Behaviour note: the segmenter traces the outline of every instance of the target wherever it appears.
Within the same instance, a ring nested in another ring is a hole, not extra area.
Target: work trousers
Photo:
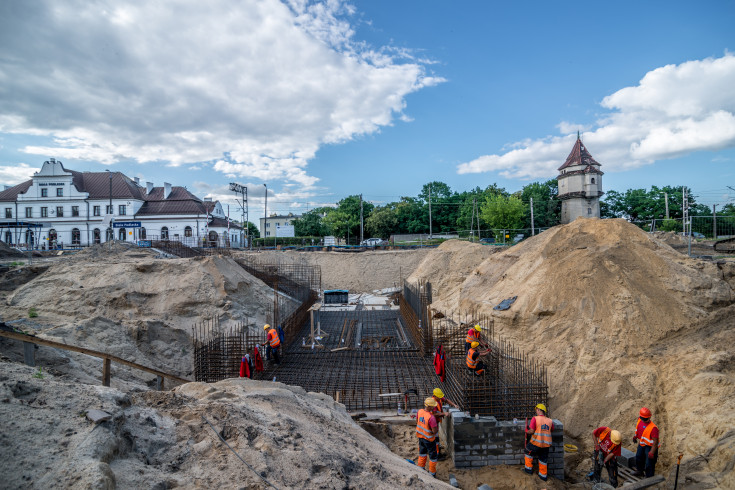
[[[428,454],[429,464],[429,473],[436,477],[436,469],[438,458],[436,441],[429,441],[423,438],[419,438],[419,456],[417,466],[424,468],[426,464],[427,456]]]
[[[533,473],[533,459],[538,458],[539,468],[538,475],[541,480],[546,481],[548,477],[548,470],[547,463],[548,459],[549,447],[539,447],[529,441],[526,445],[526,449],[524,461],[526,473],[531,474]]]
[[[638,471],[645,474],[646,478],[654,476],[656,461],[657,463],[658,453],[657,451],[653,459],[648,457],[649,453],[652,448],[651,446],[644,446],[638,445],[636,456],[636,466]]]
[[[274,348],[267,344],[266,349],[266,360],[270,360],[272,356],[276,364],[280,364],[280,359],[279,352],[280,346]]]
[[[608,463],[604,463],[609,477],[610,485],[614,487],[618,487],[618,467],[617,458],[613,457]],[[601,471],[604,459],[607,455],[603,451],[597,450],[594,453],[595,460],[594,467],[594,481],[600,482],[601,478]]]
[[[468,369],[474,373],[477,376],[484,375],[486,366],[485,365],[482,361],[478,361],[476,368],[474,370],[468,367]]]

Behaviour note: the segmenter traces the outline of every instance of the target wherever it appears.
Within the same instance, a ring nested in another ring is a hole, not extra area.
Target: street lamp
[[[264,183],[265,191],[265,198],[264,219],[263,235],[264,240],[263,242],[265,245],[265,237],[267,234],[265,230],[267,226],[267,185],[268,184]]]
[[[114,232],[112,226],[112,219],[111,217],[113,213],[112,196],[112,172],[108,169],[107,169],[109,180],[109,214],[110,215],[109,228],[110,232],[107,238],[110,241],[114,240]]]

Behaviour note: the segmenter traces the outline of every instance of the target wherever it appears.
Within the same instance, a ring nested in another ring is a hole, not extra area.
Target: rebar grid
[[[265,342],[265,333],[249,322],[249,318],[228,328],[222,328],[219,317],[212,317],[192,326],[192,335],[194,350],[194,380],[204,382],[215,382],[239,375],[240,362],[246,353],[252,354],[254,346]]]
[[[363,310],[339,308],[332,309],[323,306],[318,310],[314,311],[314,335],[319,338],[315,343],[315,349],[366,350],[399,350],[404,349],[417,350],[414,342],[408,334],[397,310]],[[307,323],[297,337],[297,341],[290,345],[289,351],[300,352],[305,348],[311,349],[311,323]]]

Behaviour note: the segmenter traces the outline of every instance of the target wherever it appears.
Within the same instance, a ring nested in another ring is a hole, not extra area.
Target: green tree
[[[510,196],[496,195],[487,197],[480,210],[482,219],[494,230],[505,230],[518,229],[522,227],[525,208],[523,203],[517,196]]]
[[[323,218],[331,208],[316,208],[305,213],[299,218],[292,221],[295,227],[294,231],[296,236],[324,236],[329,234],[329,231],[323,223]]]
[[[397,231],[398,219],[395,208],[388,206],[374,208],[369,217],[366,221],[365,226],[369,236],[374,237],[379,237],[385,239],[389,238],[391,234],[395,233]]]
[[[251,239],[260,237],[260,233],[258,229],[255,224],[249,221],[247,223],[247,227],[245,227],[245,230],[247,230],[245,234],[249,236]]]
[[[545,182],[534,182],[524,186],[520,194],[520,197],[524,204],[528,203],[524,215],[524,221],[523,228],[531,228],[531,221],[530,204],[533,198],[534,224],[535,228],[545,228],[554,226],[560,223],[561,215],[561,201],[557,199],[558,191],[558,184],[556,179],[552,179]]]
[[[642,189],[629,189],[622,193],[613,190],[608,191],[603,201],[605,205],[601,207],[601,216],[606,217],[616,217],[623,218],[633,221],[643,221],[666,218],[666,197],[668,196],[669,219],[679,219],[683,218],[682,205],[682,187],[665,186],[661,188],[653,185],[650,190]],[[690,193],[688,197],[690,214],[697,211],[701,211],[696,202],[696,196]]]

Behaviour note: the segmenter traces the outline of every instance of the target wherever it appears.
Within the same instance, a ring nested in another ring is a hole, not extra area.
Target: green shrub
[[[28,311],[28,314],[29,318],[34,318],[38,317],[38,313],[36,308],[35,307],[31,307]]]

